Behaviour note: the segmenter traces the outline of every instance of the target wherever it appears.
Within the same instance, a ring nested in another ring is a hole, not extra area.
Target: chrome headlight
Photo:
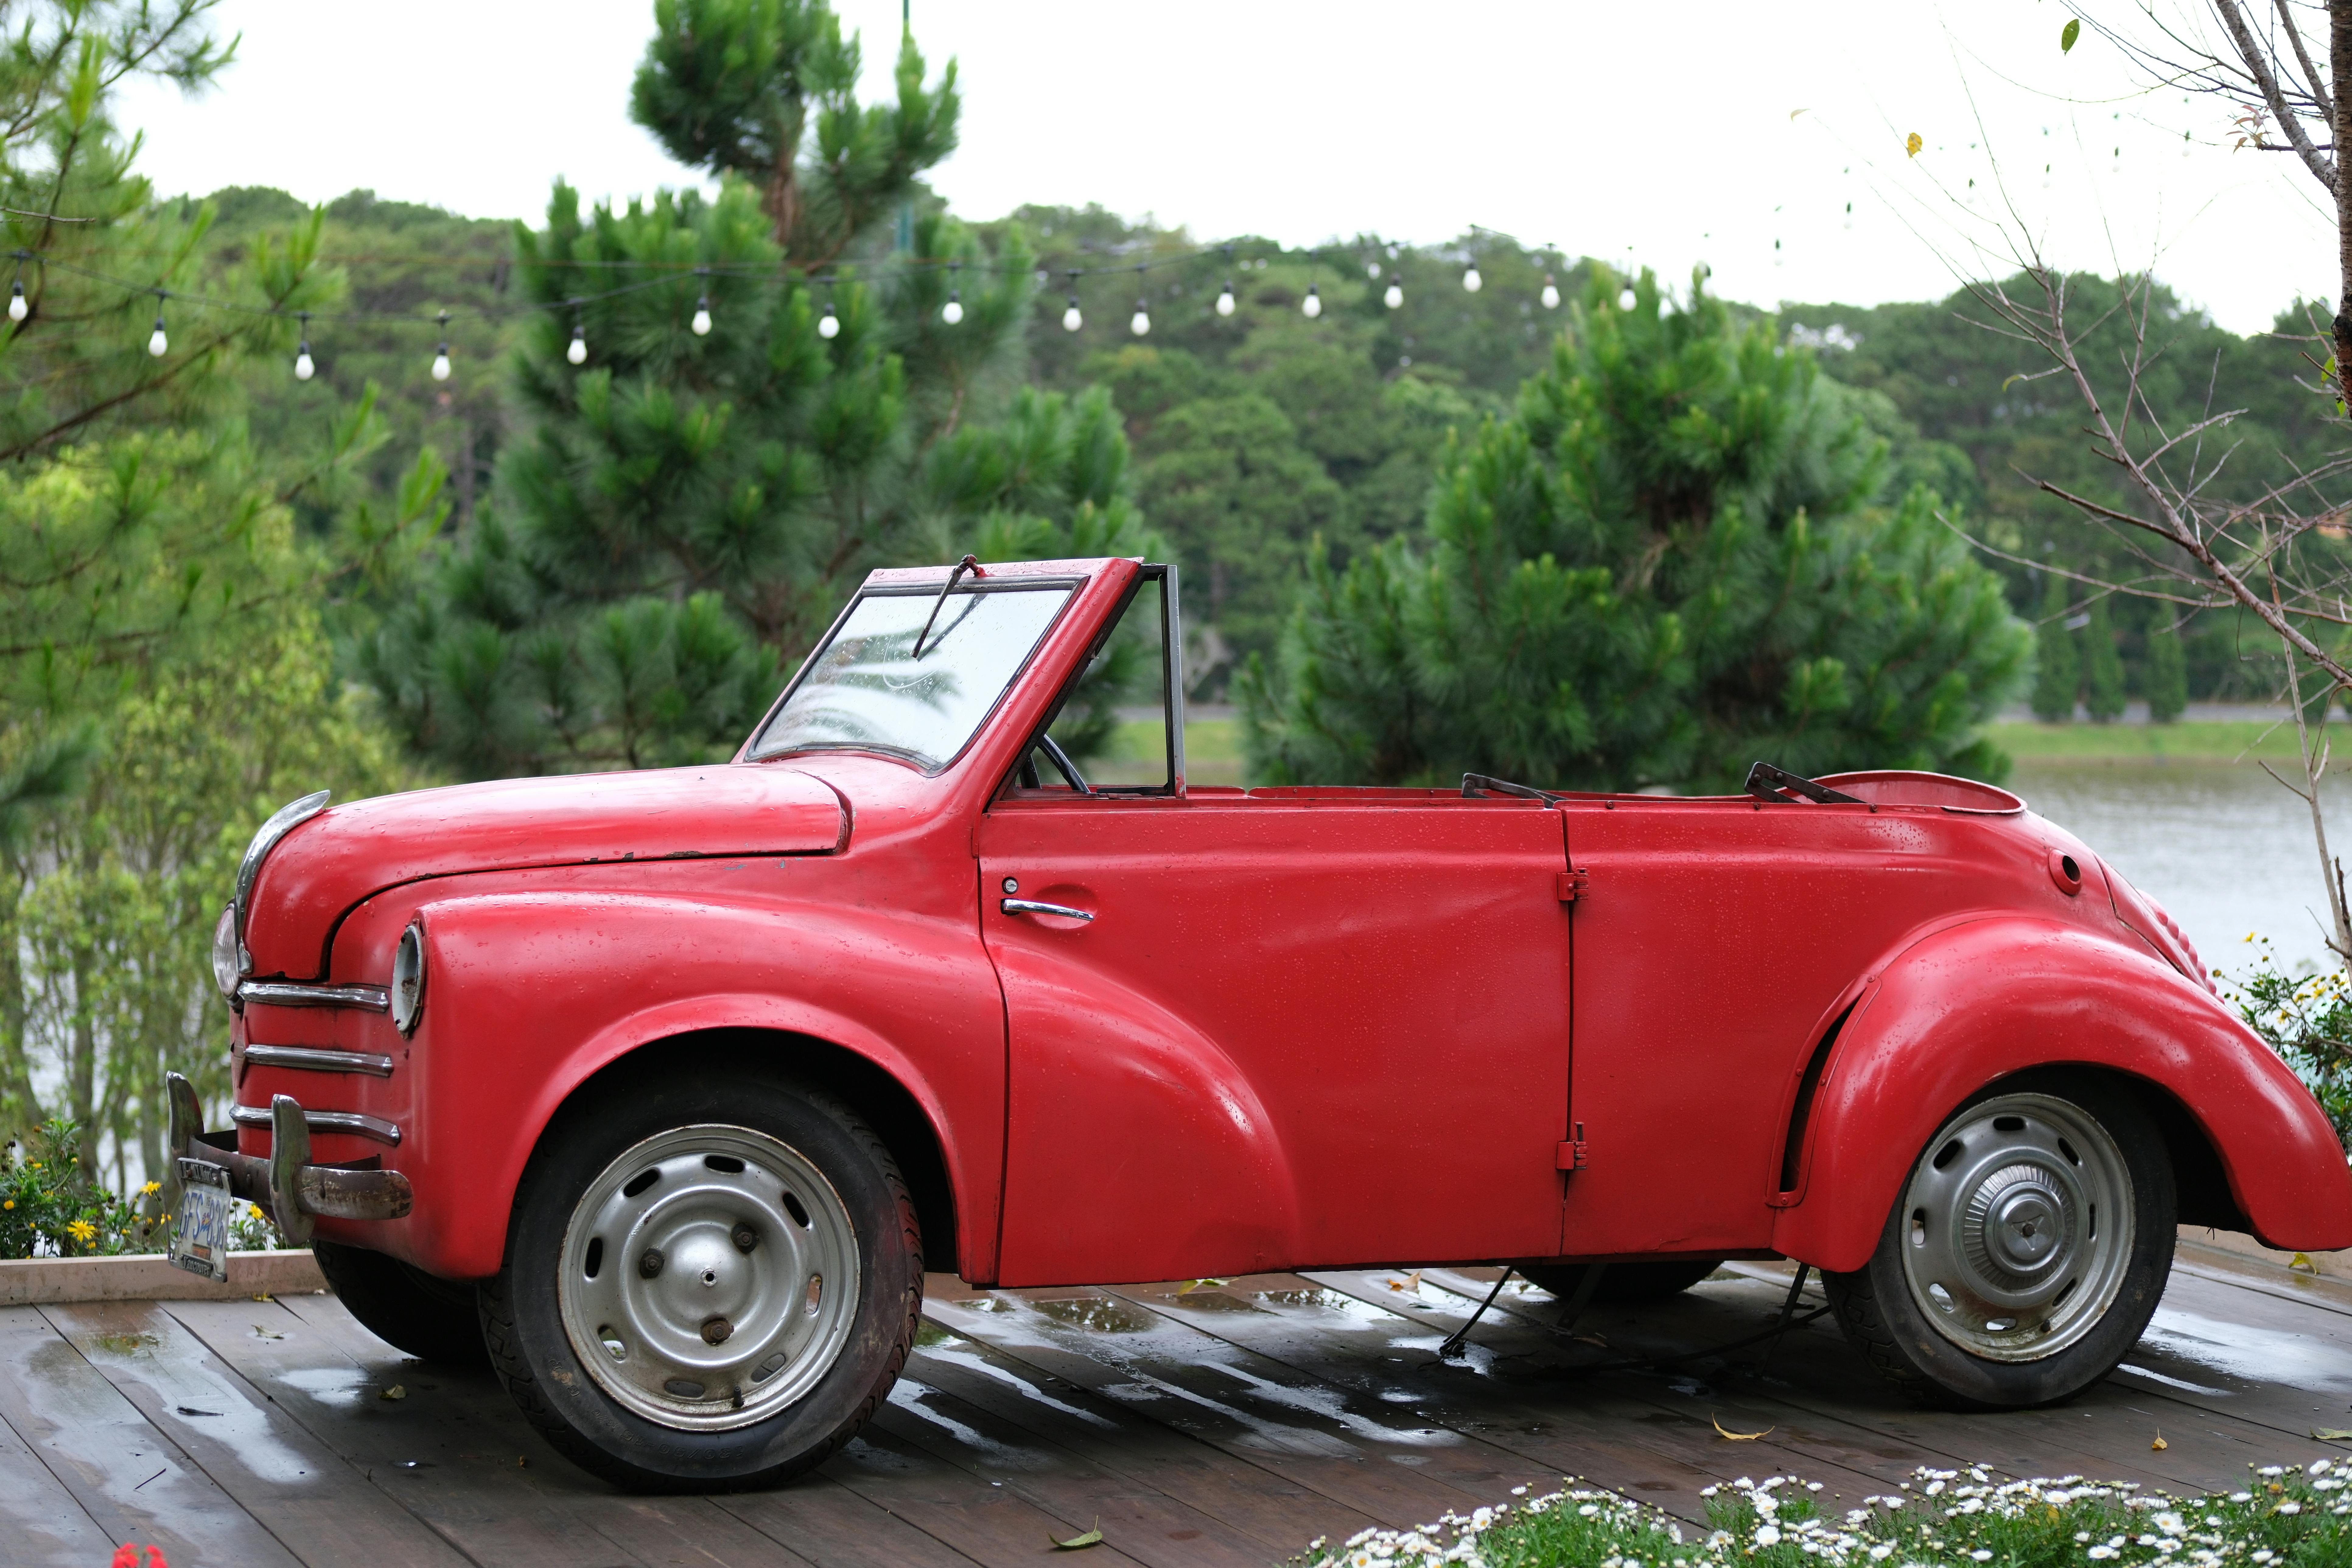
[[[412,922],[404,931],[396,948],[389,993],[389,1009],[392,1019],[403,1036],[412,1035],[421,1016],[426,977],[421,923]]]
[[[236,906],[233,902],[224,908],[214,934],[211,952],[211,964],[215,982],[224,996],[234,1004],[239,987],[242,967],[236,924]]]

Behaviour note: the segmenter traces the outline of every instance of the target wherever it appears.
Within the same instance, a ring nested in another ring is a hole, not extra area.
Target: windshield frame
[[[800,745],[760,754],[757,745],[864,600],[885,597],[940,597],[948,569],[942,569],[940,581],[866,583],[853,594],[744,742],[736,760],[760,763],[821,753],[845,753],[878,756],[903,764],[930,779],[954,769],[992,725],[1007,700],[1020,687],[1079,598],[1090,579],[1087,575],[1009,574],[961,580],[944,597],[951,601],[957,595],[1061,590],[1063,602],[957,751],[935,767],[927,766],[910,750],[871,742],[838,742]]]

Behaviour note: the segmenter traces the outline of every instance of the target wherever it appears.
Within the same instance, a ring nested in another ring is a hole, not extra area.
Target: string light
[[[1076,289],[1079,270],[1073,268],[1067,272],[1071,290],[1068,296],[1066,308],[1062,317],[1062,325],[1066,331],[1074,333],[1081,330],[1083,323],[1083,316]]]
[[[298,312],[298,319],[301,324],[301,336],[293,367],[294,374],[298,381],[310,381],[315,374],[315,366],[307,335],[307,327],[310,312]]]
[[[588,350],[584,335],[584,326],[579,317],[578,310],[580,302],[576,299],[571,301],[575,316],[571,340],[566,350],[566,357],[569,363],[576,366],[584,363],[588,356]]]
[[[691,331],[698,336],[708,336],[712,325],[707,287],[698,294],[695,312],[689,323]],[[709,276],[710,269],[707,267],[697,268],[697,276],[706,279]]]
[[[1472,293],[1479,292],[1483,285],[1483,279],[1477,266],[1474,259],[1467,267],[1463,276],[1462,284],[1465,290]]]
[[[1322,310],[1322,304],[1317,286],[1310,283],[1305,299],[1302,304],[1302,313],[1310,320],[1318,318]]]
[[[960,272],[962,262],[957,261],[950,265],[950,288],[948,299],[941,310],[941,319],[949,327],[960,324],[963,318],[964,311],[960,300],[960,289],[956,287],[957,276]]]
[[[1148,300],[1148,280],[1139,282],[1139,292],[1135,310],[1129,323],[1131,332],[1138,337],[1147,336],[1150,330]],[[1139,279],[1144,279],[1148,270],[1148,265],[1139,265],[1136,268]]]
[[[1556,309],[1560,301],[1560,295],[1552,274],[1547,273],[1539,296],[1539,301],[1546,310]]]
[[[1381,277],[1382,269],[1379,262],[1375,260],[1367,263],[1367,276],[1370,279],[1376,280]]]
[[[147,351],[152,357],[163,358],[168,352],[169,347],[164,321],[162,311],[163,301],[167,296],[164,290],[159,289],[155,290],[158,303],[152,331],[147,344]]]
[[[832,285],[831,279],[824,279],[827,292],[816,329],[821,338],[829,341],[836,337],[840,331],[840,325],[831,290]]]
[[[1404,299],[1401,277],[1390,281],[1382,296],[1384,304],[1390,310],[1401,308]]]
[[[7,311],[12,322],[22,323],[26,318],[30,310],[23,282],[24,264],[31,253],[20,248],[16,253],[17,267]]]
[[[1235,300],[1232,280],[1227,277],[1215,302],[1215,312],[1222,317],[1232,317],[1235,309]]]
[[[450,314],[446,310],[438,313],[437,321],[442,335],[429,371],[436,382],[446,382],[450,378],[452,368],[446,333]]]
[[[1620,310],[1630,312],[1635,309],[1638,303],[1638,297],[1633,288],[1629,285],[1622,289],[1618,301]]]

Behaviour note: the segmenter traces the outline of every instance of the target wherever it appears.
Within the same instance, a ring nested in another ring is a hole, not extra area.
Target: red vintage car
[[[281,810],[254,839],[215,944],[219,982],[234,1010],[235,1129],[206,1134],[184,1082],[173,1085],[183,1170],[266,1205],[365,1324],[413,1352],[489,1359],[532,1421],[583,1466],[632,1487],[713,1489],[772,1482],[816,1463],[858,1429],[909,1352],[927,1268],[1007,1288],[1418,1262],[1505,1262],[1563,1294],[1636,1297],[1683,1289],[1727,1258],[1790,1258],[1822,1269],[1848,1333],[1886,1375],[1917,1396],[1985,1407],[2062,1400],[2108,1373],[2143,1331],[2166,1282],[2179,1222],[2246,1230],[2282,1248],[2352,1247],[2352,1174],[2327,1122],[2298,1080],[2221,1005],[2180,931],[2085,847],[1998,787],[1913,772],[1801,779],[1762,766],[1736,797],[1562,795],[1474,776],[1457,789],[1196,787],[1184,779],[1182,638],[1175,569],[1119,558],[874,573],[730,763],[514,781]],[[1158,658],[1166,769],[1148,785],[1092,784],[1055,736],[1088,669],[1119,647]]]

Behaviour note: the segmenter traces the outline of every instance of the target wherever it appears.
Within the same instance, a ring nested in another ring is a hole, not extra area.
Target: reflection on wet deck
[[[1591,1310],[1563,1338],[1551,1297],[1515,1282],[1454,1360],[1436,1352],[1493,1281],[1492,1270],[1358,1271],[1100,1289],[982,1292],[935,1276],[919,1345],[887,1405],[863,1436],[811,1479],[771,1492],[709,1498],[625,1497],[574,1470],[533,1436],[487,1373],[421,1365],[373,1340],[329,1298],[0,1310],[0,1564],[100,1564],[120,1541],[156,1542],[177,1568],[289,1564],[849,1565],[1027,1562],[1099,1521],[1098,1561],[1264,1565],[1370,1524],[1410,1525],[1575,1474],[1697,1519],[1700,1488],[1738,1474],[1799,1473],[1846,1496],[1885,1489],[1916,1466],[1979,1462],[2015,1475],[2094,1474],[2179,1489],[2236,1482],[2248,1467],[2341,1451],[2310,1434],[2352,1426],[2352,1287],[2199,1251],[2185,1256],[2150,1332],[2115,1376],[2067,1406],[1992,1416],[1912,1411],[1885,1393],[1825,1320],[1795,1330],[1763,1360],[1758,1348],[1689,1361],[1668,1372],[1583,1372],[1584,1364],[1740,1340],[1773,1321],[1787,1287],[1785,1269],[1738,1263],[1664,1307]]]

